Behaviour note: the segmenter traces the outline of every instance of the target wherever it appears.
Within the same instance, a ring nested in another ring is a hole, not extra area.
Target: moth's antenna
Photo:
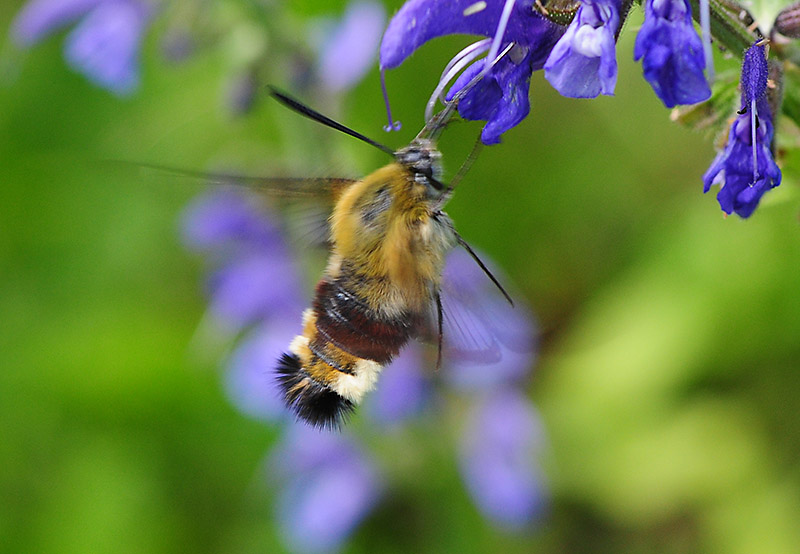
[[[329,127],[349,135],[375,147],[394,157],[396,151],[369,138],[362,134],[340,123],[335,121],[271,86],[268,86],[270,95],[284,105],[302,115]]]
[[[456,233],[456,238],[459,245],[463,247],[474,260],[487,276],[495,285],[511,305],[512,307],[514,304],[510,296],[496,278],[478,256],[466,241],[461,236]]]

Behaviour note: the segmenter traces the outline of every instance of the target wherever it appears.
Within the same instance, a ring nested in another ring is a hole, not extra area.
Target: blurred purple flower
[[[232,263],[220,269],[211,276],[210,285],[212,300],[210,308],[215,316],[237,329],[267,318],[273,318],[277,315],[284,315],[302,305],[302,295],[298,285],[297,273],[292,259],[288,257],[283,258],[276,256],[277,252],[256,252],[243,259]]]
[[[406,2],[390,22],[382,40],[380,52],[381,68],[386,69],[397,67],[420,46],[431,39],[450,34],[469,34],[500,39],[500,51],[515,43],[506,55],[485,74],[482,80],[463,96],[458,107],[459,114],[466,119],[488,121],[480,137],[485,144],[499,143],[501,134],[519,123],[529,113],[528,91],[532,72],[541,68],[564,29],[541,16],[534,9],[532,0],[517,0],[506,20],[502,15],[507,2],[496,0],[477,3],[471,0],[440,2],[433,0],[411,0]],[[446,95],[450,100],[484,69],[486,60],[480,56],[490,51],[492,40],[486,39],[466,47],[449,63],[434,94],[433,101],[454,77],[467,67]],[[497,31],[502,22],[505,29]]]
[[[397,424],[405,422],[421,413],[431,393],[429,380],[423,371],[424,363],[424,353],[417,345],[411,344],[401,351],[391,364],[382,374],[376,389],[370,393],[364,403],[364,409],[370,418],[383,425]]]
[[[371,510],[380,497],[381,480],[373,463],[345,436],[317,430],[301,424],[291,426],[275,454],[270,458],[267,469],[269,478],[281,488],[278,497],[278,521],[287,542],[296,552],[329,552],[337,549]]]
[[[106,0],[30,0],[17,15],[12,25],[12,35],[16,43],[23,46],[32,46],[51,33],[78,20]]]
[[[139,84],[139,53],[142,39],[154,10],[150,3],[143,0],[33,0],[26,4],[13,22],[13,36],[18,45],[30,47],[52,33],[79,20],[80,21],[66,39],[65,54],[68,64],[96,84],[118,95],[124,95],[133,92]]]
[[[233,403],[251,417],[286,424],[286,438],[270,456],[270,473],[279,487],[279,520],[288,543],[295,549],[313,553],[337,548],[377,501],[380,480],[377,469],[360,454],[349,439],[289,421],[277,390],[274,370],[277,359],[300,329],[302,313],[307,306],[298,288],[301,280],[280,231],[267,210],[257,206],[236,190],[224,190],[201,197],[188,208],[182,222],[185,243],[211,258],[213,267],[209,312],[213,319],[237,331],[247,326],[253,328],[230,356],[225,385]],[[467,253],[457,249],[447,257],[443,288],[445,359],[441,374],[426,370],[435,364],[435,351],[418,343],[408,345],[384,371],[377,388],[368,398],[361,411],[377,425],[397,427],[417,419],[436,393],[435,378],[440,375],[444,383],[484,391],[504,391],[519,384],[532,368],[535,351],[535,329],[531,313],[523,306],[511,307]],[[517,496],[492,497],[467,469],[464,474],[477,503],[492,521],[507,524],[534,517],[531,478],[533,465],[524,472],[499,459],[492,451],[501,445],[503,456],[528,448],[535,440],[525,425],[530,424],[520,413],[534,414],[532,407],[518,408],[528,401],[518,394],[509,405],[509,425],[518,432],[519,445],[500,443],[493,428],[478,425],[474,433],[488,438],[461,449],[462,467],[468,468],[482,456],[491,463],[487,477],[509,485],[516,481]],[[494,506],[505,499],[513,503],[503,510]]]
[[[619,28],[620,20],[620,0],[584,0],[567,30],[552,50],[544,66],[545,76],[552,86],[564,96],[578,98],[594,98],[600,94],[613,95],[617,78],[616,47],[615,36]]]
[[[262,321],[276,318],[281,319],[290,315],[299,321],[305,303],[299,285],[300,281],[298,271],[281,233],[264,212],[260,211],[243,196],[233,191],[219,191],[194,201],[186,211],[182,225],[184,240],[192,248],[205,251],[216,257],[229,256],[210,277],[211,313],[228,328],[237,329]]]
[[[326,37],[320,42],[317,63],[317,73],[324,87],[329,91],[337,93],[350,88],[358,82],[370,68],[374,61],[386,18],[385,8],[378,2],[361,0],[350,3],[341,19],[326,33]]]
[[[195,250],[224,249],[238,244],[250,244],[253,248],[270,247],[286,250],[277,228],[269,216],[265,216],[245,195],[233,190],[219,190],[207,195],[201,196],[186,208],[181,225],[182,237],[186,245]]]
[[[542,435],[537,414],[525,396],[515,389],[500,389],[491,393],[473,408],[462,439],[461,469],[470,492],[482,512],[488,517],[502,524],[518,528],[529,524],[536,519],[545,504],[541,482],[536,470],[537,465],[536,454],[541,447]]]
[[[742,90],[741,109],[738,116],[731,126],[726,147],[716,157],[703,177],[705,193],[714,183],[723,185],[717,195],[718,202],[726,214],[736,213],[743,218],[749,217],[757,207],[764,193],[780,184],[782,175],[773,157],[772,146],[774,131],[773,117],[767,97],[768,66],[763,46],[757,43],[746,51],[742,68],[741,85]]]
[[[645,22],[637,34],[634,52],[634,60],[642,59],[645,78],[665,105],[671,108],[678,104],[693,104],[709,99],[711,92],[703,72],[706,64],[701,40],[692,24],[691,6],[687,0],[647,0],[645,4]]]
[[[233,404],[244,413],[251,417],[271,422],[282,421],[286,416],[286,409],[274,375],[275,362],[284,351],[289,343],[301,330],[301,323],[297,317],[303,307],[299,306],[293,314],[284,314],[286,319],[282,320],[277,314],[275,320],[266,322],[249,334],[237,347],[230,357],[225,378],[227,393]],[[297,320],[295,325],[286,325],[293,318]]]

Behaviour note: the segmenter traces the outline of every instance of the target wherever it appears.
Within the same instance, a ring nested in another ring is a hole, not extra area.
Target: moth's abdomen
[[[354,410],[353,403],[342,397],[329,387],[312,379],[304,369],[298,355],[294,353],[284,353],[278,361],[277,369],[278,379],[287,406],[301,419],[315,427],[326,428],[337,428],[345,417]]]
[[[364,300],[337,281],[322,280],[317,286],[317,291],[313,304],[314,313],[317,319],[317,329],[326,341],[333,343],[357,358],[374,361],[384,365],[388,364],[410,338],[413,330],[412,319],[404,314],[390,319],[379,314]]]
[[[286,404],[299,418],[316,427],[336,428],[361,400],[365,394],[374,388],[381,370],[400,350],[410,338],[414,328],[408,317],[385,318],[381,316],[356,294],[342,285],[340,281],[323,279],[318,285],[312,307],[305,312],[303,318],[303,333],[294,338],[288,350],[278,361],[278,379]]]

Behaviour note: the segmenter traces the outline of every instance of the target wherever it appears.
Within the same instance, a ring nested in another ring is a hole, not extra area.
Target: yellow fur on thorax
[[[434,234],[440,233],[431,223],[429,209],[424,200],[424,186],[411,181],[409,170],[394,162],[378,170],[350,187],[343,193],[332,214],[331,225],[333,250],[328,268],[330,276],[336,277],[342,260],[346,260],[362,276],[383,281],[385,290],[362,290],[364,300],[376,308],[389,311],[422,310],[430,304],[432,287],[438,286],[442,270],[445,238]],[[361,202],[370,198],[382,187],[388,187],[393,202],[387,213],[382,214],[384,224],[379,232],[365,229],[361,219]]]

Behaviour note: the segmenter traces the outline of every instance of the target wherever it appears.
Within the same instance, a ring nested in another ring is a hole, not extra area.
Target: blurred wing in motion
[[[465,386],[488,384],[523,376],[533,365],[536,348],[536,330],[533,315],[518,295],[512,294],[516,301],[516,306],[511,306],[503,294],[476,263],[468,253],[460,249],[455,249],[447,256],[440,292],[443,316],[442,326],[444,370],[446,378]],[[509,286],[509,281],[493,264],[487,263],[492,272],[504,286]],[[431,328],[436,329],[436,314]]]
[[[342,191],[356,181],[355,179],[328,177],[270,177],[250,176],[224,172],[209,172],[189,170],[153,164],[134,163],[134,165],[142,170],[189,179],[209,184],[228,186],[235,186],[247,188],[257,192],[262,192],[273,198],[304,198],[325,200],[331,204],[335,203]]]
[[[245,191],[264,196],[279,207],[288,228],[290,236],[301,245],[328,246],[327,241],[329,236],[328,219],[333,207],[344,190],[354,183],[355,179],[331,177],[268,177],[250,176],[225,172],[207,172],[182,169],[152,164],[138,164],[133,164],[141,170],[223,187],[241,188]]]

